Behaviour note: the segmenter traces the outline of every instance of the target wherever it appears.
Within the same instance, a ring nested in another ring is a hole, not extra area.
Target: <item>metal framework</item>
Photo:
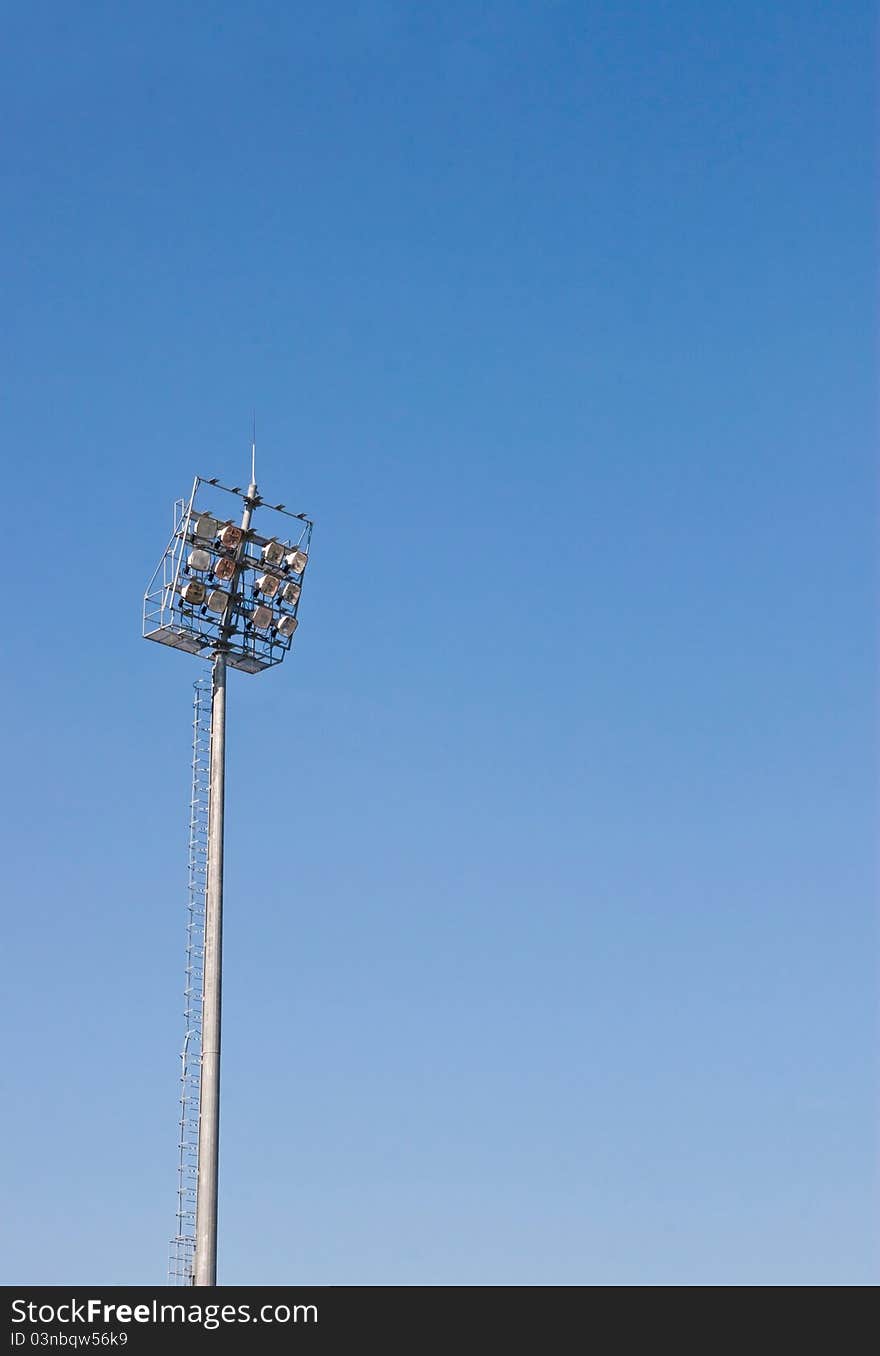
[[[175,503],[173,534],[143,598],[143,633],[146,638],[211,661],[209,720],[207,684],[197,691],[194,727],[193,788],[190,828],[190,924],[187,957],[187,1023],[182,1059],[177,1233],[172,1241],[170,1279],[181,1285],[216,1286],[219,1141],[223,883],[227,667],[254,674],[284,661],[299,623],[298,614],[313,525],[305,514],[289,514],[284,504],[267,505],[257,488],[253,470],[247,491],[196,476],[189,499]],[[255,512],[269,510],[278,533],[258,533],[252,525]],[[240,523],[228,515],[231,495],[242,503]]]
[[[303,571],[308,558],[313,524],[305,515],[288,513],[284,504],[266,505],[253,484],[254,495],[196,476],[189,500],[177,500],[173,534],[144,596],[143,631],[144,637],[206,658],[222,646],[228,665],[252,674],[282,662],[291,646],[297,623]],[[264,507],[290,521],[287,532],[267,537],[249,529],[245,534],[227,515],[230,505],[219,496],[234,496],[244,502],[246,513]],[[190,561],[207,557],[210,567],[198,570]],[[294,568],[302,558],[302,569]]]
[[[195,1247],[203,988],[209,780],[210,776],[210,679],[203,675],[193,685],[192,775],[190,801],[185,983],[184,988],[184,1033],[181,1051],[177,1229],[170,1245],[168,1279],[169,1285],[184,1286],[192,1284]]]

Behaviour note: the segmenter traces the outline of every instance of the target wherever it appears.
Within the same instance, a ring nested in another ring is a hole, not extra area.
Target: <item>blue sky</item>
[[[171,503],[199,473],[237,483],[246,475],[251,408],[257,407],[259,479],[267,494],[315,516],[313,555],[291,661],[261,678],[231,675],[220,1283],[872,1285],[876,1090],[873,97],[874,7],[866,3],[563,0],[173,5],[33,4],[7,12],[2,75],[5,430],[8,556],[25,574],[8,599],[13,644],[3,668],[5,940],[3,1282],[161,1282],[173,1220],[191,686],[200,665],[140,639],[140,598],[167,537]]]

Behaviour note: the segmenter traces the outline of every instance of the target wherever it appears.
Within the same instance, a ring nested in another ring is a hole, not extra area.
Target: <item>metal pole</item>
[[[197,1286],[217,1286],[217,1248],[222,966],[222,939],[227,665],[224,649],[218,649],[213,659],[210,755],[210,787],[208,815],[207,873],[204,963],[196,1227],[193,1284]],[[252,480],[241,525],[245,533],[250,525],[256,486]],[[235,593],[236,575],[232,582],[231,593]]]
[[[221,652],[213,660],[207,877],[204,964],[196,1232],[193,1284],[199,1286],[216,1286],[220,1055],[221,1033],[222,945],[226,703],[226,658]]]

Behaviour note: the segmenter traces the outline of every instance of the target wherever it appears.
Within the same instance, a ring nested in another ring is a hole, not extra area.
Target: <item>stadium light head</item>
[[[195,605],[199,605],[204,601],[206,592],[204,584],[196,580],[191,580],[184,585],[181,591],[182,598],[188,603]]]
[[[312,523],[305,515],[286,512],[283,507],[266,503],[251,484],[247,492],[221,485],[216,479],[196,478],[189,501],[177,501],[173,534],[144,598],[144,636],[208,660],[225,654],[228,665],[251,674],[281,663],[289,651],[298,625],[297,612],[301,601],[303,572],[309,557]],[[237,495],[242,502],[240,526],[230,509],[229,495]]]
[[[222,546],[229,550],[236,550],[241,544],[243,537],[243,533],[241,528],[232,523],[226,523],[219,532],[219,538]]]
[[[262,549],[262,560],[268,565],[278,565],[284,558],[284,549],[280,543],[276,541],[268,541]]]
[[[285,558],[286,563],[289,569],[296,573],[301,574],[305,568],[308,558],[307,552],[301,549],[297,549],[288,553]]]
[[[274,597],[278,590],[280,582],[279,577],[270,573],[266,573],[257,578],[255,587],[258,591],[268,597]]]
[[[204,540],[210,541],[214,539],[217,534],[218,528],[218,524],[208,515],[202,515],[195,522],[193,529],[193,533],[194,537]]]

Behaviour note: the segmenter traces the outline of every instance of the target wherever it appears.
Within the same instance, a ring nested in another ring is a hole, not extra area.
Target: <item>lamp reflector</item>
[[[211,565],[211,557],[209,551],[199,548],[190,552],[188,559],[188,563],[191,568],[198,571],[204,571],[209,569]]]
[[[214,572],[218,579],[223,580],[228,580],[232,578],[235,572],[235,563],[231,558],[221,557],[217,562],[215,566]]]
[[[262,558],[265,563],[272,565],[279,564],[282,560],[284,555],[284,551],[281,545],[275,541],[270,541],[263,547],[262,554]]]
[[[221,530],[219,535],[222,545],[228,549],[235,549],[240,545],[243,535],[241,528],[231,523],[227,523]]]
[[[277,576],[267,573],[259,577],[255,583],[259,591],[269,597],[274,597],[278,589],[280,581]]]
[[[292,636],[298,625],[298,621],[294,616],[285,616],[281,617],[277,624],[277,628],[280,634],[286,638]]]
[[[183,599],[187,602],[196,605],[201,604],[204,600],[206,591],[204,584],[196,580],[191,580],[185,585],[181,591]]]
[[[229,600],[229,594],[222,590],[213,590],[208,594],[207,601],[207,605],[210,610],[219,613],[223,613]]]
[[[209,540],[213,540],[217,530],[217,525],[214,519],[209,515],[200,515],[195,522],[193,530],[195,536],[202,539]]]
[[[292,581],[286,583],[282,591],[282,597],[284,601],[292,605],[297,603],[301,594],[301,585]]]
[[[290,569],[297,573],[302,573],[308,560],[307,552],[297,549],[287,554],[286,558],[286,562]]]
[[[259,605],[252,611],[251,615],[254,625],[262,629],[266,629],[270,625],[273,616],[272,609],[261,605]]]

